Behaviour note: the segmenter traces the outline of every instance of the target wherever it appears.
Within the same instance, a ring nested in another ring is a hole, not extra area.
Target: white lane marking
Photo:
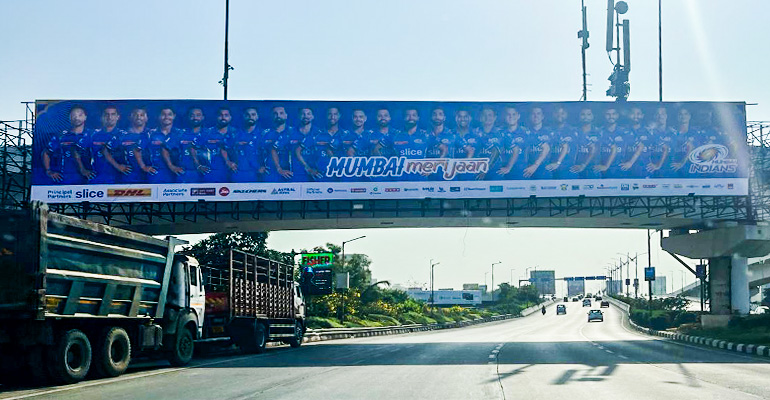
[[[614,354],[614,352],[610,350],[605,350],[607,353]]]
[[[496,354],[500,352],[498,351],[500,350],[496,349],[491,352],[494,354]]]
[[[629,358],[623,355],[619,355],[617,356],[623,359],[629,359]]]
[[[489,355],[489,359],[493,359],[496,358],[496,355]]]

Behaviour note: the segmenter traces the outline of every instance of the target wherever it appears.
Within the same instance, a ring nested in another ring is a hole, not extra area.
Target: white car
[[[770,307],[766,306],[758,306],[758,307],[750,312],[752,314],[770,314]]]
[[[588,313],[588,322],[596,321],[603,322],[603,312],[600,310],[593,309],[595,310],[590,310]]]

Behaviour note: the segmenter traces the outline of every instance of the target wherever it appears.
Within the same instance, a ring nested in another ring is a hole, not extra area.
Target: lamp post
[[[501,261],[499,261],[491,264],[491,273],[492,295],[492,299],[494,302],[494,294],[495,290],[494,283],[494,266],[501,263]]]
[[[510,269],[510,286],[513,287],[513,271],[516,269],[514,268],[512,269]]]
[[[344,271],[345,263],[345,244],[353,241],[361,239],[366,237],[365,235],[356,238],[345,241],[342,242],[341,250],[342,254],[342,258],[341,263],[342,268]],[[340,322],[342,323],[344,321],[345,307],[344,309],[345,303],[345,295],[343,291],[342,295],[341,304],[342,306],[340,316]]]
[[[434,305],[434,268],[435,266],[440,264],[440,262],[434,263],[432,258],[430,261],[430,288],[431,292],[430,297],[430,303],[432,308]]]

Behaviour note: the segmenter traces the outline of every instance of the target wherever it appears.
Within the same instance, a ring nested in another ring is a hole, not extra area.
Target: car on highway
[[[592,304],[590,299],[584,299],[582,305],[584,307],[590,307]]]
[[[569,298],[565,296],[563,299],[563,302],[568,302],[569,300]]]
[[[770,307],[766,306],[758,306],[758,307],[751,311],[750,313],[753,314],[770,314]]]
[[[566,314],[566,306],[562,304],[558,304],[556,308],[556,315]]]
[[[595,298],[595,300],[599,301],[602,300],[602,296],[598,295],[596,295]]]
[[[601,301],[600,306],[600,308],[606,308],[610,307],[609,301],[603,300],[605,301]]]
[[[577,302],[580,300],[576,297],[573,297],[572,300],[572,302]]]
[[[595,310],[590,310],[588,313],[588,322],[596,321],[603,322],[603,312],[600,310],[593,309]]]

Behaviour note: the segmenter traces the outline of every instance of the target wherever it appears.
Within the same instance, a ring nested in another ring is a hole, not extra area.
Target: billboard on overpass
[[[138,100],[90,101],[37,101],[34,143],[32,199],[51,203],[96,202],[140,202],[371,199],[568,197],[575,196],[732,196],[748,194],[748,162],[744,103],[570,102],[447,102]]]
[[[568,296],[571,297],[579,295],[585,294],[585,281],[583,280],[577,281],[579,280],[571,280],[567,282]]]

